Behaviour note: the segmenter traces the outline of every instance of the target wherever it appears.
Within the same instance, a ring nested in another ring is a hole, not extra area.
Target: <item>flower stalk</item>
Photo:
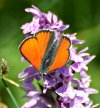
[[[4,78],[2,76],[1,79],[6,89],[12,100],[16,107],[16,108],[20,108],[19,107],[15,98],[11,91]]]
[[[20,85],[14,81],[10,79],[6,78],[8,77],[3,77],[4,80],[17,87],[20,87]]]
[[[8,72],[8,68],[9,69],[7,65],[7,61],[4,59],[3,58],[1,62],[1,66],[2,70],[1,68],[1,73],[0,77],[6,89],[12,100],[16,107],[17,108],[19,108],[18,104],[14,96],[6,82],[7,81],[12,84],[18,87],[19,87],[19,85],[13,81],[5,77],[5,76]]]

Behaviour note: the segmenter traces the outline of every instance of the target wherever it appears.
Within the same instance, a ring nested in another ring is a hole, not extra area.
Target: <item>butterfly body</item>
[[[58,45],[58,41],[56,41],[52,43],[50,47],[45,54],[41,65],[40,72],[43,73],[47,73],[48,71],[49,66],[53,63],[57,50]]]
[[[28,38],[27,38],[21,43],[19,48],[21,53],[25,59],[37,69],[40,73],[41,74],[43,75],[43,73],[49,73],[56,69],[57,69],[65,65],[67,62],[69,58],[69,53],[70,41],[67,37],[61,36],[61,38],[57,40],[55,40],[55,33],[51,31],[47,30],[41,30],[40,32],[36,33],[34,37],[32,36]]]

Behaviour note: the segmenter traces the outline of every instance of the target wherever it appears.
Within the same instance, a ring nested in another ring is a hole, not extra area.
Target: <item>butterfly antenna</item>
[[[26,79],[36,75],[40,73],[36,73],[32,75],[31,75],[21,79],[21,80],[18,81],[25,81]]]

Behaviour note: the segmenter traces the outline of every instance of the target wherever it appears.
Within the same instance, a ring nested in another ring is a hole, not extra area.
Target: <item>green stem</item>
[[[20,85],[14,81],[10,79],[8,79],[8,78],[3,76],[3,79],[13,85],[17,87],[20,87]]]
[[[2,81],[4,84],[8,93],[13,101],[16,107],[16,108],[20,108],[19,107],[14,96],[11,91],[5,80],[4,81],[3,77],[1,77],[2,79]]]

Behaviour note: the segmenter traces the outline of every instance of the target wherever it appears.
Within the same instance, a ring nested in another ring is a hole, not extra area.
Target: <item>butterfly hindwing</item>
[[[45,53],[48,48],[52,42],[54,38],[54,36],[53,32],[44,30],[43,30],[39,32],[34,36],[36,37],[30,37],[26,39],[21,43],[20,47],[20,51],[24,58],[39,70],[41,65],[41,63],[43,59]]]

